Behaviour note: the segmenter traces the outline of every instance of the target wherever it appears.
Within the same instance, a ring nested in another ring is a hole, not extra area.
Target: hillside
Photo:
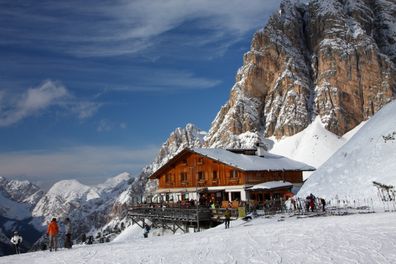
[[[292,136],[278,139],[274,137],[269,138],[273,141],[270,153],[276,154],[285,156],[308,164],[317,168],[318,168],[351,138],[362,126],[365,122],[359,125],[341,137],[338,136],[327,130],[318,116],[306,129]],[[303,176],[309,176],[313,172],[305,172]]]
[[[329,199],[334,198],[337,194],[341,199],[347,198],[351,200],[368,198],[372,198],[378,202],[378,195],[377,188],[373,186],[373,180],[383,184],[396,186],[396,124],[395,120],[396,106],[395,100],[384,107],[376,114],[342,147],[324,164],[316,171],[310,177],[303,186],[298,195],[304,197],[310,193]]]

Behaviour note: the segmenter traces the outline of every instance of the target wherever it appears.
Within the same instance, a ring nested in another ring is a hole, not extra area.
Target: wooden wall
[[[200,187],[225,186],[248,184],[256,184],[268,181],[283,180],[293,183],[302,183],[302,172],[297,171],[277,172],[269,172],[265,171],[259,172],[245,172],[235,169],[232,167],[194,153],[188,153],[178,159],[172,166],[168,166],[160,177],[159,182],[159,188],[186,188],[199,186]],[[181,179],[185,176],[185,180]]]

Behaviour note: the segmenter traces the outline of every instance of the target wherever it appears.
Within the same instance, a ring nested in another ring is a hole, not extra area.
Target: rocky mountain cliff
[[[245,54],[243,65],[238,71],[228,102],[223,106],[213,122],[204,144],[209,147],[250,147],[258,141],[265,143],[265,138],[271,136],[280,137],[293,135],[303,130],[318,116],[328,130],[340,136],[371,116],[396,95],[396,2],[389,0],[313,0],[303,4],[295,0],[286,0],[281,3],[279,10],[269,20],[265,28],[254,35],[250,51]]]
[[[154,181],[147,181],[148,177],[155,171],[163,165],[170,159],[183,149],[187,147],[202,147],[204,143],[204,138],[206,133],[198,128],[192,124],[187,124],[185,128],[176,128],[174,132],[172,132],[166,141],[161,147],[158,154],[155,158],[153,162],[144,168],[142,172],[139,176],[137,180],[132,184],[125,195],[121,196],[119,200],[121,204],[125,203],[129,199],[135,199],[140,200],[144,194],[152,193],[156,188],[158,184]]]
[[[0,192],[6,197],[10,199],[19,203],[24,203],[34,207],[36,203],[40,200],[44,193],[39,187],[33,184],[28,181],[10,180],[0,176]]]

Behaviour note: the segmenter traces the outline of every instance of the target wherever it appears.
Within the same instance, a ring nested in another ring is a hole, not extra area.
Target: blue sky
[[[137,175],[144,166],[151,162],[161,145],[175,128],[191,123],[207,131],[220,108],[227,100],[238,68],[242,65],[243,55],[249,48],[253,33],[264,26],[268,18],[278,8],[279,0],[176,0],[48,1],[26,1],[0,0],[0,176],[30,180],[46,187],[61,179],[75,178],[86,184],[95,184],[124,171]]]

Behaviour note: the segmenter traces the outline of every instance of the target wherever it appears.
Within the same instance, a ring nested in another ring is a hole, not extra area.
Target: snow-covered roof
[[[255,185],[249,188],[249,190],[269,190],[273,189],[284,188],[293,187],[293,184],[289,182],[279,181],[269,181],[271,182],[266,182]]]
[[[283,156],[272,154],[267,152],[262,156],[240,154],[234,153],[230,151],[225,149],[213,148],[192,148],[191,151],[226,164],[240,169],[246,171],[280,171],[284,170],[289,171],[310,171],[315,170],[315,168],[304,163],[300,162],[287,158]]]

